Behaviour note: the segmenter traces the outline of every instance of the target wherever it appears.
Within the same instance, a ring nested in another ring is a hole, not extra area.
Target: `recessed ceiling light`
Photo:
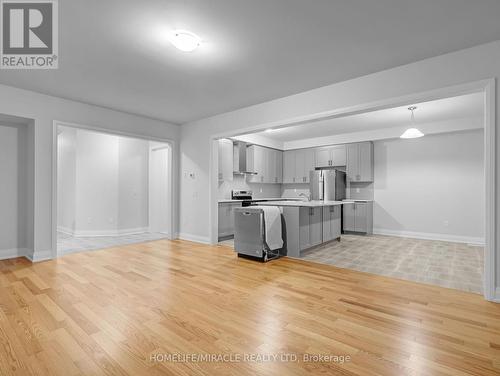
[[[170,39],[170,42],[178,49],[184,52],[191,52],[200,46],[201,42],[201,38],[195,34],[189,31],[185,30],[174,30]]]

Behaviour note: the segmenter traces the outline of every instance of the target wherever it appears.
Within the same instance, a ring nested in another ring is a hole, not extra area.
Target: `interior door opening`
[[[171,194],[172,174],[171,147],[168,143],[66,126],[58,125],[57,133],[57,255],[112,247],[160,239],[170,239],[172,232],[172,205]]]

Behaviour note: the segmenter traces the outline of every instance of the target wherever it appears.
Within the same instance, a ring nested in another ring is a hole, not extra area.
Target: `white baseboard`
[[[210,244],[210,238],[186,233],[179,233],[178,236],[179,239],[184,240],[200,243],[205,244]]]
[[[139,228],[133,228],[117,230],[104,230],[100,231],[90,230],[76,230],[68,234],[76,237],[93,237],[116,236],[124,236],[138,234],[145,233],[149,231],[148,227],[143,227]]]
[[[49,260],[53,258],[52,255],[52,251],[50,250],[40,251],[34,252],[30,250],[24,256],[29,260],[32,262],[39,262]]]
[[[402,231],[383,229],[374,229],[373,233],[379,235],[385,235],[390,236],[411,238],[418,239],[432,240],[462,243],[479,246],[484,246],[485,242],[484,238],[476,237],[469,237],[454,235],[445,234],[427,233],[420,232]]]
[[[490,300],[497,303],[500,303],[500,287],[496,287],[496,289],[495,289],[493,298]]]
[[[66,227],[60,226],[57,227],[57,232],[58,232],[73,236],[74,234],[74,230]]]
[[[29,250],[24,248],[17,248],[13,249],[8,249],[0,250],[0,260],[13,259],[11,258],[25,257],[29,252]]]

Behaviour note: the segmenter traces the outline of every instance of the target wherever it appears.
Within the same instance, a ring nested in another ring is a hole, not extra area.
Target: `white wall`
[[[73,233],[75,229],[76,199],[76,130],[72,128],[64,128],[58,136],[58,159],[57,163],[58,167],[57,183],[58,197],[57,211],[58,229],[69,233]]]
[[[115,235],[147,231],[148,225],[148,199],[149,141],[65,127],[59,127],[62,131],[58,140],[59,149],[58,162],[58,230],[79,236]]]
[[[0,123],[0,130],[0,245],[0,259],[21,256],[25,254],[27,249],[33,241],[29,215],[32,211],[31,201],[28,196],[33,194],[33,186],[29,179],[30,165],[33,161],[29,157],[28,125],[18,124]]]
[[[477,243],[484,243],[485,198],[484,193],[484,132],[480,130],[462,132],[428,135],[419,139],[408,140],[394,139],[374,142],[374,233],[416,236],[426,238]]]
[[[117,230],[118,214],[118,206],[119,152],[117,136],[77,130],[76,155],[76,196],[75,235],[91,235],[112,234]]]
[[[148,225],[149,187],[149,142],[143,140],[121,137],[119,139],[119,175],[118,188],[119,192],[118,199],[118,218],[117,229],[132,232],[147,229]]]
[[[170,224],[171,220],[171,204],[169,200],[169,182],[172,177],[169,172],[168,163],[170,156],[170,149],[166,145],[154,142],[150,142],[149,163],[149,230],[152,232],[160,232],[171,236],[171,228]]]
[[[207,187],[216,187],[216,176],[209,180],[209,168],[217,161],[210,157],[211,144],[210,138],[214,136],[224,137],[267,128],[277,122],[321,112],[341,110],[362,104],[372,104],[380,101],[485,79],[500,77],[500,40],[472,48],[432,58],[294,95],[196,121],[183,125],[181,145],[180,231],[193,239],[206,240],[215,239],[216,226],[210,224],[210,218],[216,219],[216,213]],[[495,120],[498,125],[500,110],[500,96],[497,95],[495,106],[497,110]],[[497,191],[496,213],[500,213],[500,191]],[[500,280],[500,257],[497,256],[495,266]],[[500,132],[497,132],[496,143],[500,150]],[[497,153],[497,165],[500,170],[500,153]],[[500,234],[500,221],[495,231]],[[195,179],[189,178],[189,173],[194,173]]]
[[[180,134],[180,128],[176,125],[161,121],[73,101],[6,86],[0,84],[0,113],[32,119],[34,124],[33,130],[34,134],[33,157],[36,161],[33,180],[36,187],[33,200],[34,213],[33,234],[34,239],[32,253],[28,256],[35,260],[53,257],[56,253],[52,230],[56,226],[56,222],[52,215],[53,173],[52,169],[53,153],[53,124],[55,120],[101,128],[114,132],[123,132],[144,137],[168,139],[173,141],[174,169],[174,174],[178,175],[178,142]],[[174,218],[177,218],[177,205],[174,209]],[[178,195],[178,189],[176,185],[174,195]],[[179,200],[174,200],[175,205]]]

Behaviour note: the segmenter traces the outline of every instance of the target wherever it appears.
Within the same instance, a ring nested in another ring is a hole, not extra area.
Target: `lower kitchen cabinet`
[[[307,207],[301,207],[299,213],[299,245],[300,251],[320,244],[323,242],[322,233],[322,207],[309,208]]]
[[[219,239],[234,236],[234,208],[242,206],[240,202],[228,202],[226,203],[219,203],[218,208],[218,235]]]
[[[335,206],[327,206],[323,207],[323,242],[327,242],[340,237],[341,235],[341,205]]]
[[[356,232],[368,234],[373,234],[373,202],[355,202],[351,204],[344,204],[343,219],[343,227],[344,231],[352,232]]]

